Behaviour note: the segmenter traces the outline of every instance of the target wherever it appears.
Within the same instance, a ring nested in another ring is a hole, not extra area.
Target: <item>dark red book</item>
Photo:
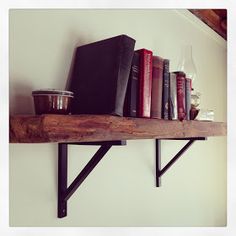
[[[186,99],[185,94],[186,96],[185,89],[185,81],[186,81],[185,77],[185,73],[180,71],[176,72],[174,72],[176,75],[177,94],[177,103],[178,119],[182,121],[182,120],[186,119]]]
[[[187,78],[186,77],[185,84],[185,89],[186,105],[186,119],[189,120],[190,120],[190,116],[191,104],[191,79]]]
[[[150,118],[151,112],[151,100],[152,80],[152,59],[153,55],[152,51],[145,49],[140,49],[140,50],[135,51],[139,53],[139,59],[140,57],[139,66],[139,90],[138,113],[138,117]]]
[[[151,117],[161,119],[162,117],[162,102],[163,74],[163,65],[164,59],[158,56],[153,56],[152,67],[152,86],[151,105]]]

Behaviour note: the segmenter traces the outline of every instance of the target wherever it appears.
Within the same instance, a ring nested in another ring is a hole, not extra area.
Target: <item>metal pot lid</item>
[[[52,89],[38,89],[40,90],[36,90],[32,91],[32,95],[48,94],[53,94],[62,95],[66,95],[73,96],[73,92],[64,90]]]

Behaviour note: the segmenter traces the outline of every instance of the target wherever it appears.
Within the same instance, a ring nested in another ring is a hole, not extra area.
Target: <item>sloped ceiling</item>
[[[188,10],[192,13],[206,24],[215,31],[226,40],[227,40],[227,10],[225,9],[190,9]]]

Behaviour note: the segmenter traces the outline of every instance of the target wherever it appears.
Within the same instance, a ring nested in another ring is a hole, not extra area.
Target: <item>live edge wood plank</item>
[[[220,122],[188,121],[170,121],[154,119],[131,118],[125,117],[119,117],[107,115],[43,115],[39,116],[10,116],[10,143],[36,143],[59,142],[81,142],[121,140],[167,138],[184,138],[197,137],[220,136],[226,135],[226,123]]]

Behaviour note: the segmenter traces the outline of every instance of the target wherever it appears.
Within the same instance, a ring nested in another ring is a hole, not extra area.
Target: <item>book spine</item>
[[[131,68],[129,78],[127,90],[125,100],[124,115],[126,116],[133,117],[137,117],[137,113],[138,97],[138,91],[139,73],[139,54],[136,52],[134,52]]]
[[[163,89],[162,112],[162,118],[166,120],[168,120],[169,116],[169,61],[168,59],[164,59],[164,63],[163,76]]]
[[[176,120],[178,119],[177,102],[177,91],[176,78],[176,74],[172,73],[169,74],[170,78],[170,86],[169,93],[170,91],[169,108],[169,119],[172,120]]]
[[[162,117],[162,97],[163,79],[163,58],[157,56],[153,56],[152,76],[152,84],[151,103],[151,117],[161,119]]]
[[[152,79],[152,58],[153,54],[152,51],[146,49],[142,49],[137,51],[140,53],[140,63],[139,92],[139,96],[138,113],[138,117],[149,118],[150,118],[151,110],[151,99]]]
[[[177,89],[177,105],[178,115],[178,119],[182,121],[182,120],[186,119],[186,110],[185,87],[185,74],[183,73],[177,73],[176,77]]]
[[[187,78],[186,77],[185,84],[185,88],[186,104],[186,119],[189,120],[190,120],[190,116],[191,104],[191,79]]]
[[[125,97],[126,92],[128,83],[129,75],[131,67],[132,59],[133,58],[135,41],[131,38],[126,36],[127,35],[123,35],[120,40],[120,52],[118,55],[117,77],[116,86],[116,94],[114,111],[110,114],[121,116],[123,116],[124,105]]]

